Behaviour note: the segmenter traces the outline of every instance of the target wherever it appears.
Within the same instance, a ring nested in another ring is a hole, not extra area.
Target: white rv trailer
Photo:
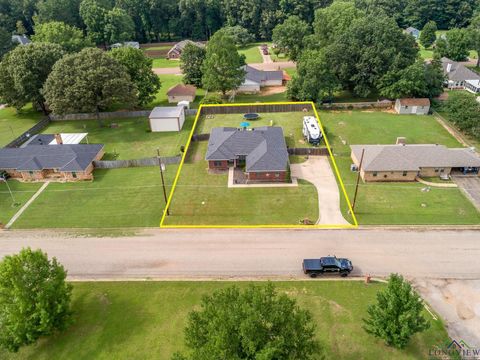
[[[306,141],[313,145],[319,145],[323,135],[322,134],[318,123],[316,118],[312,116],[304,116],[303,121],[303,135]]]

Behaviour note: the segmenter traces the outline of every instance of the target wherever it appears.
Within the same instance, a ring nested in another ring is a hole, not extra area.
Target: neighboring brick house
[[[289,181],[287,172],[289,167],[289,158],[283,131],[281,127],[260,127],[249,130],[225,127],[213,128],[210,135],[206,159],[209,164],[209,169],[214,170],[226,170],[230,167],[245,167],[245,175],[249,181],[276,182],[284,182]]]
[[[476,94],[480,93],[480,75],[469,69],[465,66],[459,63],[444,57],[441,59],[444,73],[447,79],[446,82],[446,86],[450,89],[463,89]]]
[[[480,169],[480,158],[471,150],[467,148],[448,148],[442,145],[428,144],[399,144],[395,145],[351,145],[351,157],[355,165],[359,168],[362,155],[362,151],[365,150],[361,167],[360,174],[363,180],[369,182],[378,181],[382,182],[389,181],[415,181],[417,177],[437,177],[454,173],[459,175],[464,174],[478,174]]]
[[[167,55],[168,59],[180,59],[181,54],[186,45],[190,44],[194,45],[198,47],[202,47],[206,46],[203,43],[197,42],[192,41],[187,39],[187,40],[180,41],[180,42],[176,44],[168,51]]]
[[[185,101],[192,102],[195,100],[196,94],[196,87],[192,85],[177,84],[169,89],[167,92],[168,100],[169,103],[177,103],[181,101]]]
[[[260,91],[262,87],[275,86],[282,86],[284,82],[284,72],[280,70],[273,71],[261,70],[256,69],[248,65],[244,65],[244,69],[246,73],[244,82],[240,86],[237,90],[237,92],[246,93],[256,93]]]
[[[425,115],[429,115],[430,105],[430,100],[427,98],[406,98],[404,99],[397,99],[395,105],[395,111],[399,114],[408,114]]]
[[[100,144],[78,144],[74,145],[32,145],[20,148],[4,148],[0,149],[0,171],[6,171],[11,178],[23,181],[42,181],[51,180],[68,181],[93,180],[93,161],[100,160],[104,154],[104,145]]]

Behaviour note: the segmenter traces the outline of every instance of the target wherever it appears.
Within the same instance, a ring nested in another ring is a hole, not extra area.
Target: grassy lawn
[[[182,84],[182,75],[160,75],[161,87],[159,91],[157,92],[155,100],[146,107],[149,108],[156,106],[173,106],[176,104],[169,104],[168,101],[167,93],[170,88],[178,84]],[[198,107],[200,102],[205,94],[205,89],[197,89],[195,102],[191,104],[191,107],[194,108]]]
[[[74,322],[65,332],[41,340],[36,344],[23,348],[15,355],[0,351],[0,358],[9,360],[92,359],[170,359],[174,352],[184,350],[184,330],[188,313],[199,306],[202,296],[234,284],[240,287],[248,286],[243,282],[165,282],[89,283],[74,283],[73,300]],[[362,328],[362,318],[366,317],[366,306],[375,302],[376,293],[386,285],[374,282],[368,285],[355,281],[308,281],[302,282],[275,282],[277,290],[297,299],[299,305],[310,310],[317,327],[317,337],[324,351],[326,359],[414,359],[427,358],[429,349],[436,345],[444,344],[449,338],[441,320],[433,320],[428,313],[423,314],[432,324],[428,330],[413,337],[405,350],[401,351],[387,346],[381,341],[367,334]]]
[[[422,191],[426,185],[415,183],[361,183],[359,190],[355,213],[360,224],[476,224],[480,223],[480,214],[466,198],[460,190],[455,188],[432,188],[428,191]],[[335,154],[335,159],[340,169],[340,173],[350,199],[353,199],[356,178],[357,174],[350,171],[351,158],[349,144],[394,144],[397,136],[405,136],[408,143],[436,143],[445,145],[449,147],[457,147],[462,146],[444,129],[438,124],[432,116],[397,115],[381,112],[370,112],[351,111],[347,112],[321,112],[320,116]],[[342,210],[348,220],[345,202],[342,197]]]
[[[159,170],[155,167],[140,168],[117,169],[111,170],[95,170],[94,174],[95,178],[93,182],[63,183],[50,183],[44,191],[30,206],[14,224],[13,228],[97,228],[120,227],[158,227],[164,206],[164,201]],[[177,167],[176,165],[169,165],[164,173],[168,192],[172,183]],[[24,194],[25,198],[31,196],[33,191],[41,185],[35,184],[19,184],[15,196],[21,196],[23,187],[30,192]],[[12,215],[4,215],[3,200],[0,206],[2,220]],[[2,201],[5,196],[3,192],[4,187],[0,187]]]
[[[15,109],[11,108],[0,109],[0,148],[6,145],[36,124],[37,122],[41,120],[41,115],[38,111],[33,110],[31,106],[26,106],[18,115]]]
[[[165,225],[271,225],[297,224],[303,219],[317,220],[318,216],[317,194],[314,186],[307,182],[300,181],[298,187],[271,188],[227,188],[228,174],[211,174],[207,172],[208,164],[204,159],[208,142],[198,142],[191,145],[188,156],[182,170],[170,208],[171,215],[165,219]]]
[[[41,186],[42,184],[37,183],[35,184],[27,184],[16,181],[11,180],[7,182],[12,192],[15,201],[14,203],[12,199],[9,191],[7,186],[4,182],[0,182],[0,223],[6,225],[11,218],[34,194]]]
[[[143,48],[144,51],[153,50],[151,51],[158,50],[163,50],[167,51],[171,49],[172,47],[172,45],[162,45],[160,46],[154,46],[146,48]]]
[[[180,67],[180,63],[182,63],[178,60],[171,60],[161,57],[163,58],[153,58],[152,68],[163,68],[176,67]]]
[[[238,49],[238,53],[245,55],[247,64],[252,63],[261,63],[263,62],[263,58],[258,47],[261,43],[253,43]]]
[[[88,132],[88,141],[91,143],[100,143],[105,144],[105,149],[106,153],[104,159],[108,160],[115,159],[131,159],[156,156],[157,147],[163,156],[172,156],[180,154],[180,147],[186,144],[190,130],[193,124],[194,116],[189,116],[186,120],[181,132],[168,132],[162,133],[150,131],[147,117],[126,119],[108,120],[103,121],[104,126],[100,126],[97,120],[61,121],[51,123],[43,132],[46,133],[55,133],[59,132],[68,133],[73,133]],[[111,123],[117,123],[119,128],[110,128]]]

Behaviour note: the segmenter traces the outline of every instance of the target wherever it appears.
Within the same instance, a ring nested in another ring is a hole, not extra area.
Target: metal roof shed
[[[181,131],[182,128],[185,121],[185,112],[183,106],[177,106],[175,107],[157,107],[153,109],[149,116],[149,120],[150,126],[152,132],[160,132]]]

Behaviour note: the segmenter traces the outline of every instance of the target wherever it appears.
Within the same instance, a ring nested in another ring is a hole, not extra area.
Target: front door
[[[412,109],[412,114],[416,114],[417,112],[417,106],[413,106]]]

